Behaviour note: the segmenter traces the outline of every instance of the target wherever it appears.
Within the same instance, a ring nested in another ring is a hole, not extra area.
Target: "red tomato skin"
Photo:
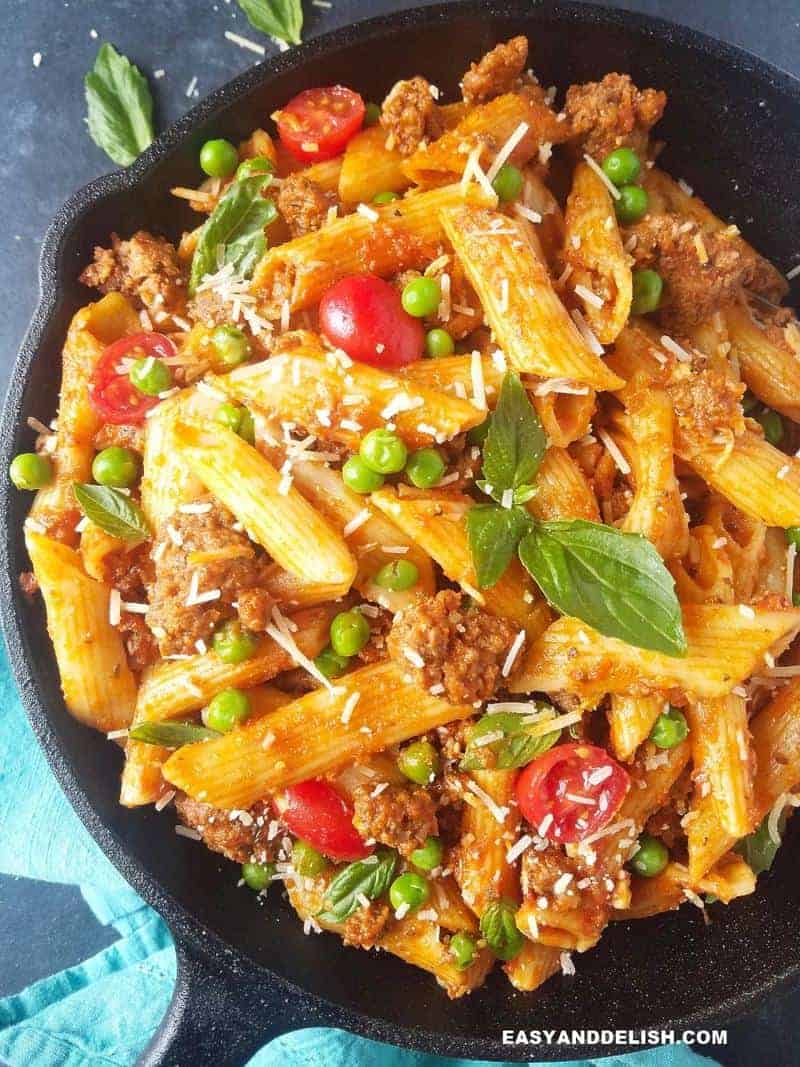
[[[290,832],[306,841],[328,858],[338,861],[351,861],[365,858],[373,851],[366,846],[352,823],[353,808],[328,782],[318,779],[311,779],[286,788],[283,797],[286,805],[282,813],[282,817]]]
[[[347,276],[328,289],[321,299],[319,307],[319,318],[321,330],[332,343],[343,350],[354,360],[379,368],[398,368],[417,361],[422,357],[425,336],[422,321],[410,315],[403,309],[400,295],[393,285],[374,275],[364,274]]]
[[[177,354],[173,342],[163,334],[152,332],[130,335],[120,338],[105,349],[93,371],[89,391],[90,403],[105,422],[115,424],[141,424],[144,420],[146,413],[160,402],[158,397],[148,396],[140,392],[129,382],[127,374],[120,373],[117,368],[120,361],[127,356],[136,356],[134,350],[138,349],[148,356],[167,358]]]
[[[282,143],[295,158],[304,163],[313,163],[330,159],[342,153],[348,142],[362,127],[365,113],[365,103],[359,94],[343,86],[337,85],[306,90],[293,97],[276,117],[277,128]],[[315,150],[304,147],[310,144],[316,145]]]
[[[602,748],[585,743],[569,743],[556,746],[524,768],[516,782],[516,797],[521,813],[541,837],[560,844],[577,843],[608,824],[619,809],[630,785],[629,773]],[[613,772],[597,785],[587,786],[583,778],[584,774],[608,767]],[[597,801],[596,806],[580,805],[563,797],[564,792],[591,797]],[[583,825],[577,826],[577,820],[582,820]]]

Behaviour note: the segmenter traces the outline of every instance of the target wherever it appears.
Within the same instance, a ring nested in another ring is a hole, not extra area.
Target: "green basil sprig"
[[[299,44],[301,40],[300,36],[303,24],[303,16],[301,0],[237,0],[239,6],[254,28],[270,36],[275,37],[290,44]]]
[[[755,831],[743,838],[734,846],[734,850],[742,856],[753,871],[756,876],[770,869],[781,844],[773,841],[769,833],[768,827],[769,813],[764,818]],[[782,837],[786,821],[785,810],[779,820],[778,831],[778,836]]]
[[[145,540],[150,537],[150,531],[145,517],[140,507],[126,495],[114,488],[92,484],[73,483],[73,494],[85,516],[96,525],[111,535],[124,541],[135,542]]]
[[[361,906],[359,898],[362,894],[370,900],[375,900],[388,890],[395,870],[398,855],[393,850],[380,849],[364,860],[359,860],[349,864],[334,877],[327,888],[324,901],[325,907],[317,916],[325,922],[342,923]]]
[[[521,950],[526,939],[516,926],[515,916],[517,908],[512,902],[505,900],[498,900],[491,903],[486,909],[480,919],[480,931],[494,955],[505,961],[513,959]]]
[[[129,729],[128,737],[133,740],[169,748],[177,748],[187,744],[219,738],[223,735],[216,731],[194,723],[186,722],[143,722]]]
[[[517,375],[506,374],[496,410],[491,416],[483,451],[483,480],[477,484],[499,502],[510,489],[513,495],[510,508],[493,504],[475,505],[467,515],[468,538],[478,584],[482,589],[496,584],[517,551],[523,565],[539,586],[551,606],[563,614],[575,616],[607,636],[618,638],[632,645],[676,656],[685,655],[687,646],[674,581],[654,547],[641,535],[624,533],[610,526],[581,520],[539,522],[521,505],[536,492],[532,484],[544,454],[544,431]]]
[[[272,181],[271,173],[262,172],[246,178],[234,181],[219,201],[201,229],[192,262],[189,285],[191,295],[205,275],[214,273],[227,264],[232,264],[237,275],[243,278],[249,277],[266,250],[267,241],[264,229],[276,219],[277,211],[273,202],[262,195]]]
[[[147,81],[135,65],[107,42],[100,47],[93,69],[85,76],[88,130],[93,141],[116,163],[122,166],[130,165],[153,141],[153,104]]]
[[[546,718],[538,717],[536,722],[525,721],[529,716],[512,712],[490,712],[479,719],[470,732],[464,756],[460,763],[460,768],[466,771],[489,769],[509,770],[522,767],[551,748],[559,739],[562,730],[558,729],[544,734],[530,735],[533,728],[539,729]],[[479,744],[480,740],[494,734],[503,734],[487,744]],[[531,712],[541,710],[532,704]],[[552,708],[550,717],[555,717],[556,713]]]

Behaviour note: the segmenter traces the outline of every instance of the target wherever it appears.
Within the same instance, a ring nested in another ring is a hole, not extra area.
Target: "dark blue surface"
[[[35,302],[39,240],[56,209],[69,193],[110,166],[85,133],[82,81],[101,41],[110,40],[150,75],[156,98],[158,129],[162,129],[189,107],[186,89],[196,75],[201,96],[259,60],[223,38],[228,28],[265,43],[269,54],[275,47],[251,29],[235,4],[219,0],[171,0],[163,6],[136,0],[3,0],[4,63],[0,68],[0,89],[5,106],[5,149],[0,158],[0,179],[6,192],[0,270],[3,298],[0,303],[0,387],[4,387],[13,357]],[[92,955],[113,939],[98,925],[75,890],[0,877],[0,995],[14,992],[40,977]],[[754,4],[745,0],[641,0],[616,6],[663,15],[745,47],[784,68],[800,74],[800,4],[795,0],[771,0]],[[757,1014],[731,1027],[729,1048],[717,1055],[726,1064],[773,1063],[779,1065],[800,1064],[796,1041],[800,992],[775,1000]],[[334,0],[330,10],[305,2],[305,37],[384,11],[414,5],[393,0]],[[33,67],[34,52],[42,53],[41,66]],[[165,77],[154,81],[152,73],[163,68]]]

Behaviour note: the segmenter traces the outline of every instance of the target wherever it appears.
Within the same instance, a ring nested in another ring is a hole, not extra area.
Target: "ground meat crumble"
[[[525,66],[528,53],[528,40],[523,36],[517,36],[504,43],[500,43],[482,57],[477,63],[472,63],[461,82],[463,99],[468,105],[484,103],[515,88]]]
[[[287,224],[292,237],[298,237],[316,231],[324,225],[329,208],[337,203],[335,196],[327,192],[312,180],[300,173],[293,173],[283,179],[277,198],[277,207]]]
[[[280,846],[280,837],[275,835],[269,840],[269,825],[273,820],[268,801],[257,801],[248,811],[232,811],[217,809],[181,793],[175,797],[175,806],[182,824],[201,832],[204,844],[211,850],[220,853],[233,862],[240,863],[252,862],[263,864],[274,861]]]
[[[409,857],[414,850],[423,846],[428,836],[437,836],[438,830],[435,802],[423,787],[415,789],[391,784],[376,794],[374,785],[370,783],[357,788],[353,795],[354,813],[353,824],[365,840],[374,840],[395,848],[405,857]]]
[[[105,293],[116,291],[130,298],[140,307],[169,311],[180,311],[185,303],[185,277],[174,246],[165,239],[139,230],[128,240],[120,240],[116,234],[111,235],[112,248],[94,247],[94,261],[85,268],[80,277],[81,283]]]
[[[418,76],[411,79],[398,81],[383,101],[380,121],[387,134],[387,146],[396,150],[403,156],[409,156],[419,148],[422,142],[438,138],[444,131],[444,125],[432,94],[430,84],[425,78]]]
[[[427,689],[442,687],[444,696],[453,703],[472,703],[485,701],[492,696],[500,680],[502,666],[519,631],[513,624],[477,608],[462,609],[462,595],[452,590],[445,590],[432,597],[420,597],[408,608],[397,614],[387,642],[389,654],[401,664],[404,670],[415,674],[420,684]]]
[[[345,944],[365,949],[371,949],[376,945],[390,916],[390,910],[389,905],[380,901],[370,901],[367,907],[362,906],[346,920],[342,933],[342,937]]]
[[[628,75],[609,73],[601,81],[571,86],[567,91],[565,108],[575,136],[579,139],[582,149],[599,161],[616,148],[627,145],[645,157],[649,131],[662,116],[667,100],[665,92],[652,89],[639,90]]]

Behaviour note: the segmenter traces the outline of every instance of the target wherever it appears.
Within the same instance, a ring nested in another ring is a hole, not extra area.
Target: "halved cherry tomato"
[[[346,276],[331,287],[322,297],[319,307],[320,328],[331,342],[342,349],[354,360],[382,368],[395,368],[409,364],[421,358],[424,345],[424,330],[421,320],[411,316],[403,309],[400,295],[393,285],[371,274]]]
[[[578,842],[601,829],[612,819],[626,795],[630,782],[628,772],[602,748],[584,743],[569,743],[556,746],[526,766],[517,780],[516,795],[521,812],[540,837],[559,843]]]
[[[327,781],[312,779],[286,788],[278,806],[285,824],[292,833],[306,841],[329,859],[350,861],[365,858],[373,850],[367,847],[352,823],[353,808]]]
[[[92,375],[89,392],[92,405],[105,422],[116,424],[137,424],[143,421],[147,411],[159,403],[158,397],[146,395],[135,388],[129,379],[128,372],[121,364],[125,358],[132,361],[145,357],[168,358],[175,356],[176,350],[172,340],[159,333],[152,332],[125,336],[108,346],[99,360]]]
[[[338,85],[305,90],[296,96],[281,110],[274,115],[280,138],[285,147],[300,161],[310,163],[329,159],[341,153],[350,139],[362,128],[365,112],[365,103],[359,94],[343,86]]]

